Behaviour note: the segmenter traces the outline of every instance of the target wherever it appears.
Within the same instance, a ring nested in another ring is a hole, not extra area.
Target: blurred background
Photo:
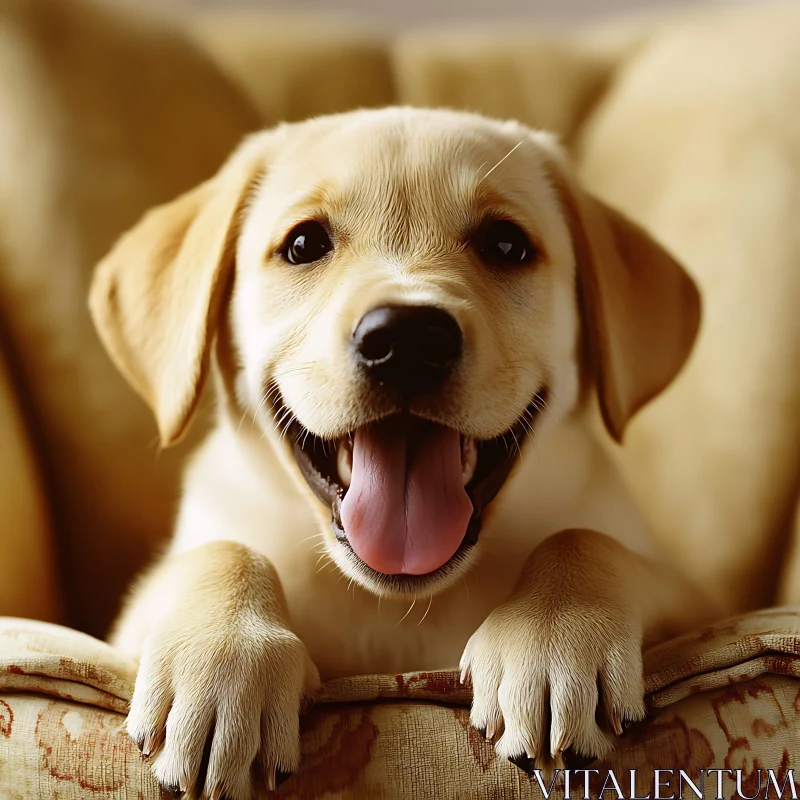
[[[211,176],[246,133],[285,120],[392,103],[464,108],[553,130],[563,139],[585,186],[647,227],[683,261],[703,292],[704,320],[693,358],[674,385],[636,419],[614,457],[657,534],[689,573],[734,610],[800,600],[800,211],[800,3],[712,0],[329,0],[0,0],[0,614],[56,620],[102,637],[117,611],[124,587],[164,544],[172,528],[185,459],[204,431],[202,420],[179,447],[160,452],[151,413],[112,367],[89,319],[85,301],[94,266],[141,214]]]
[[[153,5],[181,8],[254,8],[297,13],[341,15],[393,26],[411,26],[434,22],[461,24],[465,22],[500,24],[509,20],[546,20],[587,22],[622,12],[655,13],[668,8],[690,7],[717,2],[741,2],[741,0],[497,0],[490,2],[483,0],[407,0],[401,3],[390,0],[235,0],[228,2],[220,0],[144,0]],[[137,0],[109,0],[109,2],[131,3]]]

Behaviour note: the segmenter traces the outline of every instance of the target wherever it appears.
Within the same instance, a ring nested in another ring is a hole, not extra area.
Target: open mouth
[[[378,582],[399,590],[413,586],[417,578],[442,575],[452,568],[478,540],[486,508],[503,486],[520,454],[520,448],[546,402],[547,389],[541,389],[514,425],[500,437],[478,441],[447,427],[407,413],[396,413],[362,426],[338,440],[326,440],[311,433],[284,406],[278,392],[274,392],[273,411],[293,445],[294,456],[306,481],[317,497],[331,509],[333,531],[338,540],[357,557],[359,568]]]

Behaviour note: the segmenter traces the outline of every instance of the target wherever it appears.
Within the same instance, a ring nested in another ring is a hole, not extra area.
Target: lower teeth
[[[346,439],[339,446],[337,454],[337,468],[340,481],[342,485],[345,489],[349,488],[352,476],[352,450]]]
[[[462,482],[465,487],[473,478],[477,464],[478,454],[477,447],[473,438],[463,438],[461,448],[462,472]]]

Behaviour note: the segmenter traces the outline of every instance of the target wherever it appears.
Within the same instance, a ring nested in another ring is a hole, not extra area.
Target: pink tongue
[[[394,418],[357,429],[354,440],[351,484],[342,502],[341,517],[343,528],[354,551],[367,565],[384,574],[424,575],[443,566],[455,553],[464,537],[472,511],[472,504],[462,484],[460,433],[442,426],[405,418]]]

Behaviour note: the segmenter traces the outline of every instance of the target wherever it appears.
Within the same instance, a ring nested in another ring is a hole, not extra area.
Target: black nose
[[[382,306],[369,311],[360,321],[353,334],[355,358],[372,379],[406,395],[429,392],[436,388],[450,371],[460,356],[462,348],[462,332],[456,320],[447,312],[431,306]]]

